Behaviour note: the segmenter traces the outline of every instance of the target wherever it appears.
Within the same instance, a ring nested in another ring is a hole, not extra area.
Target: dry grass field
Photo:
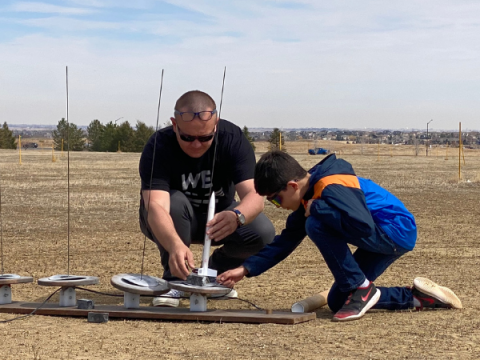
[[[105,324],[90,324],[83,318],[36,316],[0,325],[0,359],[11,359],[319,359],[476,359],[480,351],[480,285],[478,272],[480,268],[480,150],[466,150],[461,182],[458,179],[458,149],[450,149],[445,161],[446,148],[432,149],[431,156],[415,156],[413,147],[400,146],[352,145],[320,142],[316,145],[333,149],[343,158],[352,163],[358,175],[370,178],[398,196],[415,215],[419,229],[417,248],[394,264],[376,282],[381,286],[411,285],[415,276],[424,276],[453,289],[464,303],[464,309],[415,312],[370,311],[362,320],[346,323],[332,323],[329,308],[318,309],[316,320],[297,325],[256,325],[235,323],[111,320]],[[138,154],[71,152],[70,160],[71,222],[71,274],[99,276],[101,281],[94,290],[119,293],[109,283],[112,274],[140,271],[144,238],[139,229],[137,216],[139,195]],[[32,276],[36,279],[67,272],[67,157],[52,162],[51,152],[46,150],[24,151],[21,166],[16,151],[0,150],[0,163],[2,194],[2,213],[5,272]],[[327,289],[333,280],[319,252],[307,238],[306,239],[288,259],[261,276],[240,282],[236,287],[240,295],[261,307],[288,310],[294,302]],[[42,302],[53,290],[32,283],[13,287],[14,300]],[[306,155],[308,143],[286,143],[288,149],[307,169],[324,157]],[[158,252],[153,243],[146,241],[145,273],[156,276],[161,274]],[[266,203],[265,211],[280,232],[289,213]],[[91,298],[98,304],[121,304],[122,299],[78,291],[77,297]],[[233,301],[209,301],[209,308],[249,309],[249,304]],[[198,264],[201,256],[201,246],[192,246]],[[257,152],[264,152],[267,145],[257,142]],[[13,314],[0,314],[0,320],[11,319]],[[147,305],[151,299],[142,298],[142,304]],[[188,300],[183,300],[181,306],[188,307]]]

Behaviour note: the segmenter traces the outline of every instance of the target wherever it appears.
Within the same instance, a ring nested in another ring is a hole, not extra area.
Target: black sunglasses
[[[177,124],[177,129],[180,137],[181,139],[182,140],[186,142],[193,142],[196,140],[197,140],[202,143],[212,140],[215,135],[215,131],[212,133],[207,135],[195,136],[190,135],[183,133],[182,133],[181,129],[180,129]]]

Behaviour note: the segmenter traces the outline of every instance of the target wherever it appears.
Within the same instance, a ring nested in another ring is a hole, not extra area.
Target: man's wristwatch
[[[240,227],[244,225],[246,220],[244,215],[237,209],[233,209],[233,212],[236,214],[237,218],[237,223],[238,227]]]

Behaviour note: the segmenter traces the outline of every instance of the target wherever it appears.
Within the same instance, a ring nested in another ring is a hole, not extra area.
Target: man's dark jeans
[[[351,292],[362,284],[366,278],[373,282],[395,261],[409,251],[398,246],[377,226],[374,234],[367,238],[353,237],[346,238],[325,226],[311,215],[306,221],[306,232],[321,252],[327,265],[332,273],[335,281],[330,290],[328,297],[328,305],[333,312],[337,312],[344,304]],[[381,296],[378,302],[373,308],[395,310],[413,308],[413,297],[410,289],[405,287],[377,287],[381,292]],[[347,244],[355,245],[357,249],[353,255]]]
[[[218,271],[218,274],[237,267],[241,265],[247,257],[255,254],[272,241],[275,235],[275,230],[270,220],[262,212],[249,224],[238,228],[235,232],[218,242],[212,241],[212,246],[224,245],[216,249],[210,257],[209,267]],[[170,196],[170,216],[172,217],[175,229],[182,240],[189,248],[191,244],[203,244],[205,235],[205,230],[207,215],[199,212],[194,209],[185,195],[179,191],[171,191]],[[169,268],[169,254],[161,245],[159,241],[154,236],[147,222],[148,214],[142,200],[140,206],[139,213],[140,227],[143,233],[151,240],[155,242],[159,249],[161,257],[161,262],[164,269],[163,279],[168,280],[177,280],[172,275]],[[239,203],[233,202],[227,209],[234,209]]]

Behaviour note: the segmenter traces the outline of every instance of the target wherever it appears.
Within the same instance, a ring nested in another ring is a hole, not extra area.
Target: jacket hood
[[[326,176],[343,174],[348,175],[356,175],[351,164],[346,161],[342,159],[337,159],[335,154],[330,154],[317,164],[307,171],[311,174],[309,181],[309,188],[304,197],[305,200],[309,200],[313,196],[314,190],[314,185],[322,178],[326,177]]]

